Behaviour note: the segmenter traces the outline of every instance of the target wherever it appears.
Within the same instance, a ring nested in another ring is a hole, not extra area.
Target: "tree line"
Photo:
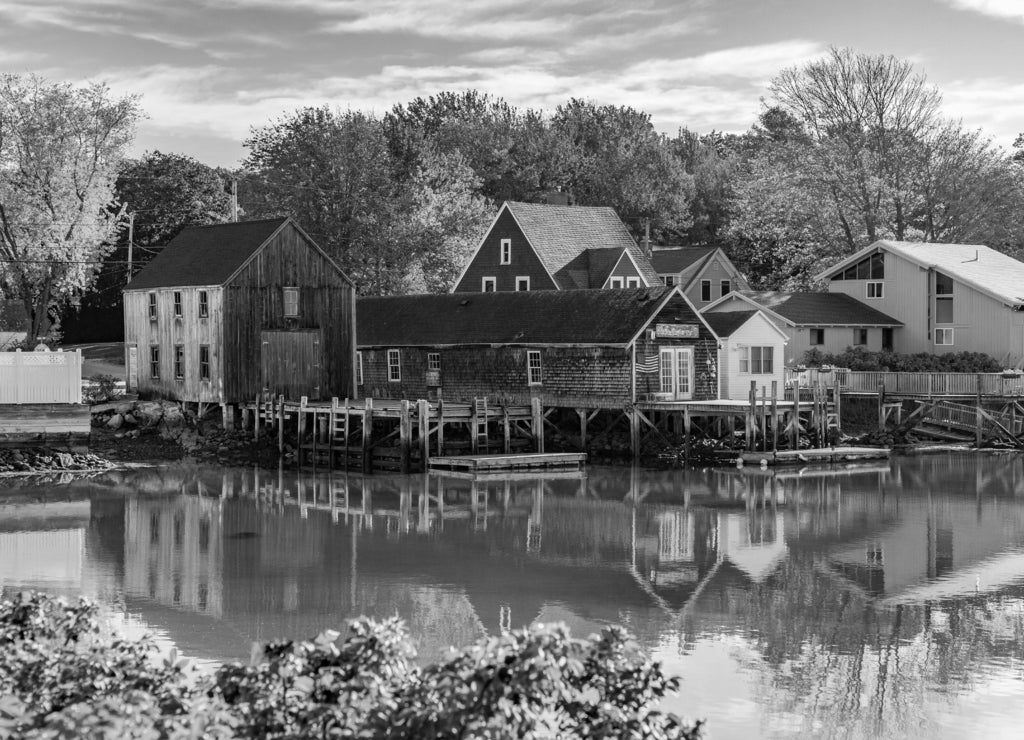
[[[235,171],[213,168],[184,155],[151,152],[134,161],[123,158],[140,110],[136,98],[116,99],[102,86],[78,89],[33,78],[4,77],[0,114],[0,281],[6,296],[24,301],[35,329],[77,303],[113,304],[127,274],[127,219],[133,214],[134,268],[148,260],[186,224],[215,223],[229,219],[228,181],[235,180],[243,219],[291,215],[369,295],[448,290],[503,200],[540,201],[552,190],[568,191],[579,205],[611,205],[637,238],[648,228],[655,244],[723,246],[757,289],[808,289],[818,269],[878,239],[983,243],[1016,256],[1024,249],[1024,134],[1010,152],[941,113],[941,94],[909,61],[835,48],[817,61],[780,71],[771,82],[758,119],[742,134],[657,131],[650,115],[634,108],[571,98],[551,111],[520,108],[484,91],[449,91],[399,104],[383,115],[328,106],[300,108],[252,129],[244,144],[248,155]],[[64,97],[95,118],[57,116]],[[80,188],[83,160],[103,164]],[[80,129],[90,146],[71,145]],[[54,103],[29,92],[53,91]]]

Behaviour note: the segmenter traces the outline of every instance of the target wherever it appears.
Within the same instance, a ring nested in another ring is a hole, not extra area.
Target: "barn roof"
[[[185,286],[222,285],[289,220],[286,216],[265,220],[186,227],[163,248],[128,285],[129,290]]]
[[[673,247],[664,249],[656,249],[651,253],[650,261],[658,274],[674,274],[679,273],[693,265],[705,260],[719,248],[715,247]]]
[[[658,275],[612,207],[564,206],[507,201],[505,205],[510,211],[545,267],[562,289],[585,287],[578,284],[579,277],[573,270],[572,266],[584,252],[610,249],[616,251],[603,255],[590,256],[589,261],[604,263],[602,256],[616,261],[622,250],[628,251],[647,282],[653,286],[661,282]]]
[[[901,322],[848,295],[840,293],[760,291],[737,291],[720,299],[705,309],[705,315],[715,312],[707,310],[731,298],[740,297],[756,308],[763,308],[796,326],[873,326],[894,327],[903,326]]]
[[[357,345],[362,346],[425,346],[479,344],[595,344],[626,345],[645,327],[672,295],[686,302],[675,288],[659,287],[638,289],[498,292],[360,298],[357,302]],[[694,311],[692,321],[700,323],[700,316]]]

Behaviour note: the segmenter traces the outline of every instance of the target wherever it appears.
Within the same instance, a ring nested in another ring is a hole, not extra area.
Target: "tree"
[[[68,83],[52,83],[38,77],[0,76],[0,260],[0,283],[5,293],[24,302],[30,339],[39,336],[49,322],[57,322],[59,306],[75,303],[94,280],[102,259],[113,247],[113,241],[123,221],[123,212],[112,208],[115,199],[114,180],[140,114],[137,96],[114,97],[104,85],[94,84],[76,88]]]

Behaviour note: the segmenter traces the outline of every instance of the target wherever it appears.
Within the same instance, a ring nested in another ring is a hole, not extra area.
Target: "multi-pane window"
[[[833,276],[832,280],[884,280],[884,254],[881,252],[877,252],[848,267],[840,273]]]
[[[356,385],[363,385],[363,356],[362,351],[356,351]]]
[[[880,299],[884,297],[884,283],[880,281],[872,281],[866,283],[866,297],[870,299]]]
[[[500,243],[500,264],[507,265],[511,263],[511,239],[502,239]]]
[[[773,347],[769,346],[750,346],[741,348],[740,364],[739,369],[740,373],[759,374],[773,374]]]
[[[427,354],[427,367],[428,371],[434,371],[439,372],[441,368],[440,357],[440,353],[436,353],[432,352]]]
[[[207,318],[209,315],[209,311],[208,292],[204,290],[198,291],[198,316],[201,318]]]
[[[156,293],[148,293],[148,316],[150,320],[157,320],[157,297]]]
[[[151,379],[158,380],[160,379],[160,348],[156,345],[151,345],[149,355],[150,375]]]
[[[496,292],[496,278],[491,276],[482,278],[482,292]]]
[[[855,346],[863,346],[868,344],[868,330],[865,328],[856,328],[852,331],[854,335],[853,342]]]
[[[725,279],[720,281],[720,286],[721,296],[727,296],[731,291],[731,280]]]
[[[528,385],[541,385],[543,380],[542,369],[541,352],[536,350],[529,350],[527,354]]]
[[[516,286],[516,291],[530,291],[530,276],[517,276],[515,284]]]
[[[662,280],[665,286],[674,286],[676,283],[676,275],[663,275]]]
[[[179,344],[174,346],[173,365],[174,377],[177,379],[184,379],[184,346]]]
[[[701,280],[701,302],[710,302],[712,299],[712,284],[711,280]]]
[[[935,331],[935,345],[953,346],[954,342],[954,328],[937,328]]]
[[[935,273],[935,323],[940,324],[950,324],[954,322],[953,285],[953,279],[940,273]]]
[[[809,340],[810,345],[824,345],[825,341],[825,330],[822,328],[812,328],[808,331],[810,335]]]
[[[284,287],[283,294],[284,317],[299,317],[299,287]]]
[[[401,359],[400,350],[396,349],[389,349],[387,352],[388,376],[389,382],[401,382]]]
[[[200,380],[210,380],[210,349],[209,345],[200,345],[199,350],[199,372]]]
[[[173,314],[175,318],[182,318],[183,314],[183,308],[182,293],[179,291],[173,291]]]

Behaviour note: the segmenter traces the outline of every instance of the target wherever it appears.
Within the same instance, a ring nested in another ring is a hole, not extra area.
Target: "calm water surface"
[[[899,738],[1021,737],[1024,722],[1024,457],[961,454],[907,458],[844,470],[655,472],[592,468],[584,475],[475,482],[451,477],[276,473],[180,465],[117,473],[65,484],[0,481],[0,589],[34,588],[97,597],[133,629],[148,629],[189,656],[216,661],[248,658],[251,642],[283,636],[309,636],[359,614],[404,617],[425,660],[487,634],[533,622],[563,621],[581,636],[612,622],[626,624],[684,685],[670,709],[708,718],[714,738],[790,737]]]

